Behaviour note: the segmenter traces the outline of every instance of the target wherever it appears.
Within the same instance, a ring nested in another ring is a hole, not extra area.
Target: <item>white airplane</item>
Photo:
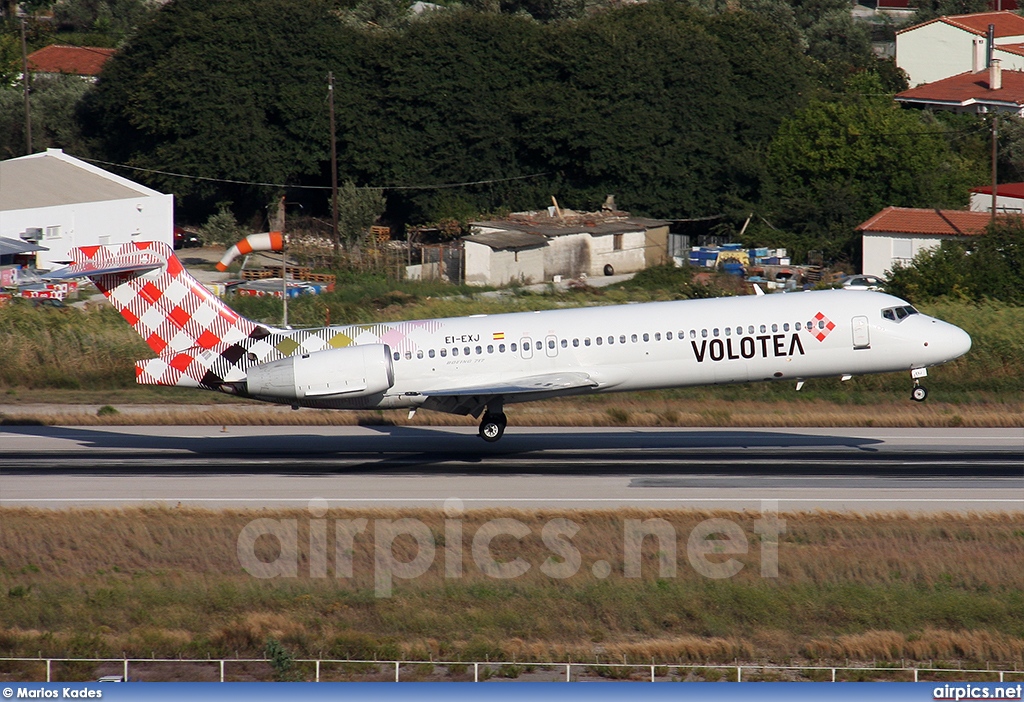
[[[808,378],[909,371],[913,381],[912,400],[923,401],[928,393],[919,383],[929,367],[956,359],[971,349],[971,337],[960,328],[920,313],[905,301],[883,293],[838,290],[651,303],[294,330],[276,328],[241,317],[193,278],[165,243],[140,242],[118,246],[77,248],[73,253],[73,264],[50,275],[55,278],[89,277],[148,344],[157,357],[136,362],[137,383],[214,389],[243,397],[301,407],[344,409],[427,409],[481,418],[480,437],[496,442],[506,430],[505,404],[571,395],[773,380],[796,381],[798,390]]]

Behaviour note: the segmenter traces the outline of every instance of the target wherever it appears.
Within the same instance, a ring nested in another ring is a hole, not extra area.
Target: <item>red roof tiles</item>
[[[897,34],[913,30],[934,22],[942,22],[981,36],[986,35],[989,23],[995,25],[995,38],[1009,36],[1024,35],[1024,17],[1008,11],[948,16],[942,16],[914,26],[899,30]]]
[[[38,50],[28,56],[29,69],[36,72],[51,73],[60,73],[85,76],[95,76],[99,74],[105,62],[115,53],[115,49],[92,47],[79,47],[54,44]]]
[[[996,90],[989,90],[989,73],[987,70],[977,73],[967,72],[915,87],[897,94],[896,100],[902,102],[931,102],[954,103],[964,105],[974,102],[990,103],[995,102],[1024,105],[1024,72],[1005,70],[1001,71],[1002,88]]]
[[[959,236],[971,236],[983,234],[986,227],[991,220],[991,214],[961,210],[947,210],[887,207],[856,228],[864,232]]]
[[[997,189],[997,196],[1024,199],[1024,182],[1019,182],[1015,183],[999,183]],[[992,186],[981,186],[981,187],[970,188],[970,192],[991,195],[992,191]]]

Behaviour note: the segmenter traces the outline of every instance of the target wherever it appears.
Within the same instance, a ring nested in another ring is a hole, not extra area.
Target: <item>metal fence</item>
[[[341,680],[359,677],[398,682],[405,680],[422,679],[443,669],[448,677],[470,678],[475,682],[498,679],[562,680],[566,682],[602,679],[644,681],[726,680],[739,682],[757,680],[832,681],[881,679],[892,680],[950,682],[954,681],[1003,682],[1024,681],[1024,670],[896,666],[788,666],[751,664],[715,665],[649,663],[644,664],[589,662],[458,661],[318,659],[291,659],[291,663],[312,667],[311,675],[297,678],[321,682],[323,673],[333,668],[342,668]],[[116,668],[124,681],[133,680],[132,673],[157,666],[183,667],[212,666],[211,675],[199,676],[225,682],[239,677],[231,671],[246,668],[244,679],[274,679],[273,662],[268,659],[246,658],[205,659],[0,657],[0,663],[45,664],[45,682],[55,682],[54,664],[94,665],[92,670]]]

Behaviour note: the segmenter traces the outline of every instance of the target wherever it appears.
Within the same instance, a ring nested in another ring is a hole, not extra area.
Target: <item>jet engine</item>
[[[394,385],[394,373],[389,346],[381,344],[352,346],[292,356],[253,367],[247,371],[246,392],[252,396],[297,400],[306,398],[353,397],[363,397],[387,391]]]

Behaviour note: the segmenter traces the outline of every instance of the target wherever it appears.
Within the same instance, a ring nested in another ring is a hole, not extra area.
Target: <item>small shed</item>
[[[1018,182],[1016,183],[1006,183],[998,184],[996,190],[996,209],[998,213],[1019,214],[1024,214],[1024,183]],[[982,186],[970,189],[970,210],[976,212],[992,212],[992,186]]]
[[[991,220],[991,214],[970,211],[887,207],[856,228],[862,232],[862,273],[876,276],[885,277],[897,262],[906,265],[920,252],[938,247],[943,240],[968,238],[981,235]]]
[[[635,272],[668,261],[669,222],[630,216],[622,211],[580,212],[552,210],[515,213],[506,219],[472,222],[473,235],[463,239],[466,252],[466,281],[471,284],[503,285],[510,281],[538,283],[563,278],[573,278]]]

